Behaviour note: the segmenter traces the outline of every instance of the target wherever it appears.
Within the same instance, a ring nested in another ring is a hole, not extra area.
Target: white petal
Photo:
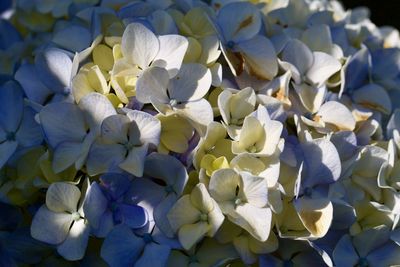
[[[309,112],[314,113],[318,111],[323,102],[325,98],[326,92],[327,91],[325,86],[319,87],[310,86],[304,83],[300,85],[294,84],[293,85],[297,94],[298,94],[303,105]]]
[[[54,245],[59,244],[65,240],[68,234],[70,226],[73,221],[71,215],[66,213],[58,213],[50,211],[44,204],[36,213],[32,221],[31,228],[31,233],[32,237],[38,240]]]
[[[249,69],[249,73],[261,79],[271,80],[277,75],[278,71],[278,64],[276,55],[275,50],[273,45],[265,36],[258,35],[253,38],[249,40],[239,43],[238,46],[245,60],[245,64]]]
[[[127,112],[127,116],[131,121],[135,121],[140,131],[140,139],[142,143],[151,144],[155,145],[156,146],[158,145],[160,141],[161,127],[161,122],[155,117],[147,113],[140,111],[134,111]]]
[[[195,224],[188,224],[184,225],[179,229],[178,234],[178,238],[184,249],[188,250],[191,248],[205,236],[209,229],[209,225],[205,222],[199,222]]]
[[[168,214],[167,217],[173,230],[176,232],[184,225],[195,223],[199,218],[201,214],[200,211],[195,208],[192,204],[190,199],[190,195],[185,195],[179,199],[171,209]]]
[[[288,62],[292,64],[299,70],[300,74],[300,75],[304,75],[311,66],[312,66],[313,62],[313,55],[310,49],[304,44],[300,41],[296,39],[293,39],[287,43],[282,53],[282,60]]]
[[[136,96],[139,101],[143,103],[149,103],[153,101],[164,103],[169,103],[169,98],[167,94],[167,88],[169,81],[169,75],[166,69],[155,67],[151,67],[145,70],[139,77],[136,84]]]
[[[178,35],[164,35],[158,37],[160,45],[160,49],[158,53],[153,62],[152,66],[156,66],[164,68],[168,71],[170,77],[174,77],[178,72],[180,68],[185,54],[188,47],[188,42],[186,38],[182,36]]]
[[[57,247],[57,252],[66,259],[70,261],[75,261],[80,260],[84,257],[89,237],[90,229],[89,225],[86,224],[84,218],[74,222],[66,239],[62,244]]]
[[[177,75],[171,80],[168,86],[168,90],[171,99],[175,99],[182,102],[195,101],[200,99],[207,93],[210,88],[212,79],[210,70],[206,67],[201,64],[191,63],[183,64]]]
[[[307,71],[306,76],[314,85],[319,86],[323,84],[326,80],[341,69],[342,65],[338,60],[331,56],[325,53],[321,52],[313,52],[314,61],[310,69]]]
[[[80,190],[75,185],[64,182],[57,182],[51,184],[48,189],[46,195],[46,205],[51,211],[58,212],[68,212],[72,213],[77,211],[79,201],[81,194]]]
[[[159,51],[160,46],[159,41],[155,35],[147,28],[143,25],[139,23],[130,23],[126,28],[123,34],[121,44],[122,55],[133,63],[139,65],[139,68],[146,69],[154,59]]]
[[[308,231],[314,236],[318,238],[325,236],[329,229],[332,221],[333,215],[333,208],[332,204],[329,200],[325,199],[310,199],[300,198],[295,201],[295,207],[298,213],[300,219]]]
[[[240,174],[241,178],[241,183],[240,194],[244,195],[248,203],[252,205],[260,208],[265,207],[268,202],[268,185],[266,179],[262,177],[258,177],[254,176],[247,172],[243,172]]]
[[[230,169],[222,169],[215,171],[212,175],[210,179],[209,188],[210,195],[218,202],[233,200],[236,196],[236,189],[239,184],[240,177],[234,170]]]
[[[185,103],[187,104],[176,106],[175,111],[182,116],[187,118],[192,125],[198,132],[202,136],[204,136],[208,125],[213,121],[213,115],[212,108],[208,101],[204,99],[199,99],[201,100]]]
[[[332,124],[336,126],[339,130],[348,131],[353,131],[356,123],[354,118],[352,114],[348,108],[342,104],[338,102],[334,101],[328,101],[322,105],[316,115],[321,117],[324,122]]]
[[[236,206],[233,222],[237,224],[249,232],[252,236],[258,240],[263,242],[267,240],[269,236],[271,225],[272,213],[269,208],[258,208],[250,204],[245,204]],[[227,217],[230,218],[232,221],[232,217]]]
[[[112,115],[116,114],[115,108],[113,106],[106,96],[98,93],[90,93],[82,98],[79,103],[79,107],[83,112],[88,123],[92,130],[99,129],[101,124],[104,119]]]
[[[147,145],[144,145],[140,147],[135,147],[130,150],[128,155],[126,159],[118,165],[120,168],[140,178],[143,174],[145,159],[147,153],[148,147]]]

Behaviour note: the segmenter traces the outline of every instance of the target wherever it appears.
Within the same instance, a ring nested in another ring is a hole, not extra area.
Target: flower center
[[[239,205],[243,203],[243,202],[240,198],[236,198],[234,203],[236,204],[234,205]]]
[[[252,153],[256,153],[257,151],[257,149],[255,145],[252,146],[248,148],[248,152]]]
[[[78,212],[74,212],[73,214],[72,212],[72,218],[74,221],[78,221],[81,217],[79,213]]]

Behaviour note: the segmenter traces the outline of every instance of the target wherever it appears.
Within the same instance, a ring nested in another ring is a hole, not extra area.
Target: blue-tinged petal
[[[104,218],[102,216],[106,211],[108,205],[108,201],[97,182],[93,182],[90,186],[87,193],[83,206],[85,217],[88,221],[91,226],[97,229]]]
[[[83,114],[76,105],[69,103],[62,102],[64,103],[54,103],[47,105],[43,108],[39,114],[40,122],[49,145],[54,148],[62,142],[67,141],[72,141],[81,142],[84,138],[86,134],[86,126],[84,120]]]
[[[360,257],[366,257],[370,253],[374,251],[379,247],[386,243],[390,237],[390,230],[386,225],[382,225],[377,227],[368,229],[355,236],[353,239],[353,243]]]
[[[173,34],[177,34],[178,32],[177,27],[172,17],[166,11],[162,10],[157,10],[151,14],[147,19],[150,23],[155,31],[156,35]],[[160,50],[163,45],[161,43],[160,45]]]
[[[121,48],[123,56],[129,60],[129,62],[139,66],[142,69],[146,69],[154,59],[159,51],[160,44],[158,39],[155,34],[142,24],[138,23],[130,23],[126,28],[123,34],[121,42]]]
[[[313,62],[313,55],[311,51],[305,44],[295,38],[287,43],[282,53],[282,60],[290,63],[295,66],[300,73],[300,75],[304,75],[307,71],[312,66]]]
[[[118,208],[121,213],[123,218],[123,222],[130,227],[134,229],[136,229],[145,226],[148,221],[148,217],[147,213],[145,209],[141,207],[136,205],[120,204],[119,203]]]
[[[357,149],[357,139],[355,134],[351,131],[340,131],[338,132],[333,134],[331,138],[331,141],[335,146],[340,156],[342,161],[351,157],[356,153]]]
[[[335,265],[336,266],[351,267],[355,266],[358,261],[359,257],[357,253],[352,244],[351,237],[348,235],[344,235],[339,241],[336,246],[333,252],[333,258]]]
[[[9,158],[13,155],[16,150],[18,146],[18,142],[14,141],[6,141],[0,144],[0,169],[5,165]]]
[[[97,229],[93,228],[92,227],[91,231],[94,236],[101,238],[105,238],[108,234],[114,227],[115,226],[113,214],[111,211],[106,211],[102,216],[100,219],[100,222]]]
[[[275,50],[273,45],[270,40],[265,37],[261,35],[257,35],[249,40],[239,43],[238,47],[244,58],[249,73],[259,78],[267,80],[271,80],[277,75],[278,71],[278,64]]]
[[[107,191],[111,196],[113,200],[117,200],[123,196],[130,188],[131,182],[127,175],[118,173],[107,173],[103,175],[100,177],[101,184]]]
[[[55,173],[59,173],[65,170],[74,164],[78,159],[81,153],[82,148],[82,144],[77,142],[62,142],[55,148],[53,156],[52,167]]]
[[[42,131],[40,126],[36,121],[34,117],[36,113],[33,109],[29,107],[25,107],[24,110],[24,114],[20,125],[17,133],[16,134],[16,139],[18,142],[20,146],[27,147],[33,146],[41,144],[43,140],[43,136]]]
[[[372,77],[378,81],[382,79],[388,79],[393,78],[399,75],[400,71],[400,50],[397,48],[386,48],[382,49],[378,49],[372,52],[371,56],[372,60]]]
[[[151,242],[153,243],[150,243],[145,246],[143,254],[134,265],[136,267],[164,267],[168,259],[171,249],[169,246],[165,245],[161,245]]]
[[[149,216],[149,220],[152,221],[153,219],[153,210],[164,198],[167,194],[164,187],[157,184],[146,178],[135,178],[131,183],[131,188],[129,194],[131,196],[132,202],[136,204],[141,206],[147,210]]]
[[[115,143],[119,143],[123,144],[128,142],[128,130],[130,121],[127,116],[121,115],[122,114],[117,114],[108,117],[104,119],[103,123],[101,125],[101,135],[103,139],[107,142]]]
[[[353,55],[347,67],[346,72],[345,81],[346,85],[345,86],[346,90],[350,90],[351,91],[356,89],[360,87],[367,81],[369,73],[368,74],[371,58],[368,50],[365,46],[361,46],[363,47]]]
[[[31,228],[31,233],[32,237],[36,239],[47,243],[56,245],[62,243],[66,238],[68,234],[71,225],[73,221],[71,214],[65,213],[59,213],[49,210],[44,204],[36,213],[32,221]]]
[[[0,201],[0,208],[2,212],[0,214],[0,227],[1,231],[11,231],[16,229],[18,225],[22,220],[22,214],[20,210],[16,207],[8,204],[2,203]]]
[[[156,225],[166,236],[170,238],[174,237],[174,233],[168,220],[166,220],[167,216],[168,213],[173,206],[176,202],[177,200],[177,196],[173,194],[170,194],[156,206],[153,213],[154,219]]]
[[[395,130],[400,131],[400,109],[395,109],[393,112],[387,125],[387,138],[393,138],[393,133]]]
[[[72,261],[80,260],[84,257],[89,238],[90,228],[88,224],[86,224],[84,218],[74,222],[66,239],[62,244],[57,247],[57,252],[67,260]]]
[[[250,39],[256,35],[260,31],[261,25],[261,17],[259,9],[254,5],[250,3],[246,2],[234,2],[223,6],[219,12],[217,18],[217,24],[221,27],[224,38],[226,42],[232,41],[233,42],[239,42]]]
[[[0,126],[7,132],[12,133],[16,133],[17,130],[22,119],[23,113],[23,92],[19,85],[13,81],[9,81],[0,87]]]
[[[34,65],[27,63],[23,63],[20,67],[15,74],[15,78],[21,85],[25,93],[29,99],[42,105],[53,92],[45,86],[41,81],[38,76],[37,71]]]
[[[151,153],[146,159],[144,172],[147,176],[163,180],[168,186],[172,186],[173,192],[178,195],[182,194],[183,191],[188,179],[188,175],[185,166],[178,160],[176,158],[169,155],[160,154],[156,153]]]
[[[100,126],[103,120],[108,117],[116,114],[116,111],[109,99],[105,96],[99,93],[90,93],[83,97],[78,104],[83,113],[85,117],[87,122],[92,130],[96,131],[100,129]]]
[[[68,26],[61,30],[56,32],[53,37],[52,41],[60,47],[67,50],[74,52],[79,52],[90,46],[91,42],[91,35],[90,31],[86,28],[81,26],[76,25]]]
[[[38,54],[35,58],[35,65],[37,73],[41,81],[49,88],[54,92],[64,94],[69,92],[69,88],[71,80],[72,59],[62,50],[55,48],[50,48]]]
[[[103,243],[101,250],[101,257],[112,267],[117,267],[134,266],[134,264],[140,255],[145,245],[145,243],[142,238],[135,236],[132,231],[126,225],[121,225],[114,228],[107,236]]]
[[[2,19],[0,21],[0,48],[1,50],[5,50],[12,46],[13,44],[22,40],[20,33],[16,30],[16,29],[9,21]],[[11,0],[10,1],[6,0],[1,2],[2,4],[5,3],[11,3]]]
[[[370,266],[384,267],[387,266],[395,266],[400,263],[400,246],[394,243],[389,241],[384,245],[383,246],[372,251],[371,252],[366,258]]]
[[[115,167],[125,159],[126,149],[123,145],[115,144],[117,145],[107,145],[98,143],[94,143],[91,147],[87,160],[86,165],[88,174],[92,176],[100,174],[115,169]]]
[[[302,178],[302,185],[303,189],[306,187],[312,187],[319,184],[328,184],[333,182],[339,179],[341,172],[341,164],[340,160],[339,155],[334,145],[329,140],[323,139],[318,139],[301,144],[301,148],[303,152],[304,162],[305,163]]]

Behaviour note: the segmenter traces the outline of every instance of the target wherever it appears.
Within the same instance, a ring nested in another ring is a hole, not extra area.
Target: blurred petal
[[[18,142],[14,141],[6,141],[0,144],[0,168],[2,168],[7,162],[9,158],[13,155],[16,150],[18,146]]]
[[[85,49],[90,46],[91,42],[91,35],[90,31],[86,28],[81,26],[76,25],[68,26],[61,30],[56,32],[53,37],[52,41],[60,47],[69,50],[73,52],[79,52]]]
[[[134,265],[136,267],[164,267],[168,259],[171,250],[169,246],[157,244],[152,242],[152,243],[147,244],[144,249],[143,254]]]
[[[6,131],[12,133],[16,133],[18,129],[20,123],[22,119],[24,107],[23,98],[23,93],[19,85],[15,82],[9,81],[0,87],[0,126]]]

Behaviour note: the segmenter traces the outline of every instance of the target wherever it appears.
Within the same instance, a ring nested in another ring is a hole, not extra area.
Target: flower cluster
[[[0,213],[0,266],[38,265],[43,266],[61,266],[75,260],[84,266],[139,267],[216,266],[391,266],[400,264],[400,36],[395,28],[375,26],[369,19],[369,11],[364,8],[345,10],[337,0],[208,0],[17,0],[12,9],[2,15],[0,22]]]

